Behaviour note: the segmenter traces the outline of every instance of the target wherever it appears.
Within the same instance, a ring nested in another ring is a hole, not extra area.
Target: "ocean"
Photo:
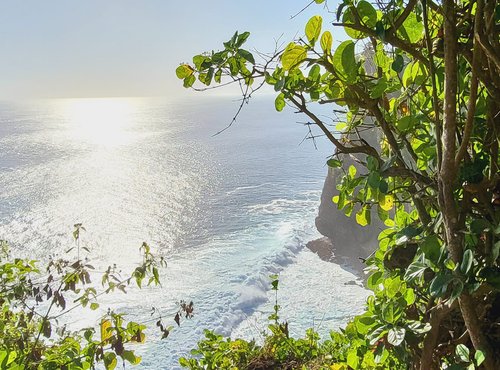
[[[291,334],[300,337],[308,327],[314,327],[324,336],[362,310],[368,292],[359,285],[358,277],[342,266],[323,261],[304,245],[320,236],[314,225],[326,172],[326,161],[333,149],[326,139],[304,140],[307,135],[306,118],[289,109],[281,113],[275,112],[273,98],[262,97],[251,100],[231,128],[218,135],[213,135],[229,124],[240,103],[231,97],[210,97],[201,95],[181,99],[153,98],[55,99],[0,103],[0,238],[9,241],[14,255],[45,261],[52,257],[62,256],[74,246],[71,232],[75,223],[82,223],[87,230],[81,234],[81,252],[100,272],[114,262],[125,272],[133,270],[141,260],[139,248],[144,240],[169,263],[161,273],[162,286],[128,290],[127,294],[114,294],[103,297],[98,311],[73,311],[66,319],[72,328],[95,325],[108,308],[126,313],[127,319],[149,322],[147,344],[134,347],[143,358],[139,369],[177,369],[179,356],[187,355],[207,328],[228,336],[261,339],[274,303],[268,275],[279,274],[280,284],[278,295],[282,319],[288,320]],[[161,340],[150,315],[153,307],[160,309],[165,322],[176,326],[173,318],[180,300],[194,301],[195,316],[175,328],[167,339]],[[68,256],[76,257],[74,248]]]

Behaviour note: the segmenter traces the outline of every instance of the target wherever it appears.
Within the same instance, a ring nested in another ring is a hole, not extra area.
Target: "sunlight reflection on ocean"
[[[170,101],[163,99],[121,99],[69,99],[0,104],[0,238],[9,240],[15,253],[44,261],[51,255],[61,255],[73,246],[71,232],[74,223],[82,222],[87,230],[82,236],[82,245],[90,249],[89,257],[98,270],[116,262],[125,272],[133,269],[139,259],[139,247],[144,240],[167,259],[168,267],[162,274],[163,286],[105,298],[100,310],[87,316],[75,315],[70,320],[82,325],[94,320],[109,307],[126,311],[134,319],[148,320],[151,307],[161,307],[169,318],[176,310],[175,302],[183,299],[195,301],[196,316],[174,331],[166,341],[153,340],[148,346],[137,349],[144,355],[142,369],[174,369],[179,354],[186,354],[207,327],[230,336],[236,327],[235,333],[252,333],[250,322],[271,307],[268,301],[269,273],[282,273],[284,277],[283,307],[293,329],[298,333],[311,324],[312,319],[324,318],[323,328],[339,325],[360,308],[366,294],[362,288],[343,284],[356,278],[336,265],[322,262],[303,246],[318,235],[313,225],[326,169],[324,163],[332,148],[319,140],[317,151],[309,140],[299,145],[307,132],[292,112],[279,114],[273,112],[273,101],[265,99],[253,101],[231,129],[216,137],[211,136],[229,122],[237,104],[225,98],[206,98],[183,101]],[[294,287],[300,287],[303,300],[294,305]],[[323,276],[336,281],[334,290],[330,291]],[[158,340],[158,333],[151,332],[151,337]]]

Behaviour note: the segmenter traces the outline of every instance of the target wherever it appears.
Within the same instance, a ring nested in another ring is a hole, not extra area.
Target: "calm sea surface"
[[[184,299],[195,303],[195,317],[174,330],[168,339],[161,341],[155,331],[149,332],[148,345],[136,348],[143,357],[141,369],[176,369],[178,357],[187,353],[203,335],[203,328],[213,329],[225,335],[253,337],[259,340],[273,303],[269,288],[269,274],[280,273],[279,303],[294,335],[302,335],[305,328],[313,326],[323,333],[337,327],[362,308],[367,292],[352,283],[356,276],[334,264],[324,262],[304,247],[306,242],[318,237],[314,222],[326,171],[325,162],[332,149],[322,138],[317,141],[317,150],[310,140],[300,143],[307,133],[305,118],[292,112],[275,113],[272,99],[253,100],[232,127],[218,136],[211,136],[229,123],[238,105],[230,98],[197,97],[183,100],[155,99],[69,99],[0,103],[0,238],[10,241],[14,254],[44,261],[51,256],[61,256],[73,246],[71,232],[75,223],[83,223],[87,231],[82,234],[82,245],[91,251],[85,254],[99,270],[115,262],[124,271],[131,271],[140,260],[139,248],[144,240],[168,260],[168,266],[162,273],[162,286],[105,297],[98,312],[80,312],[68,318],[74,326],[94,324],[108,308],[128,313],[128,319],[148,321],[152,307],[160,308],[168,323],[176,312],[176,302]]]

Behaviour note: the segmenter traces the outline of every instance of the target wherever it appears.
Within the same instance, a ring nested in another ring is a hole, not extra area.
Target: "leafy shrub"
[[[90,263],[80,258],[80,232],[85,229],[77,223],[73,234],[78,250],[77,260],[58,259],[49,261],[44,271],[40,269],[36,261],[11,257],[7,243],[0,240],[0,369],[87,369],[94,368],[96,364],[103,364],[106,369],[114,369],[119,361],[134,365],[140,363],[141,359],[127,344],[134,343],[145,343],[144,324],[126,320],[124,314],[108,311],[101,319],[99,327],[89,327],[75,332],[67,329],[59,320],[73,310],[85,308],[95,310],[99,308],[98,298],[104,294],[108,294],[116,290],[126,292],[127,287],[134,283],[140,288],[145,280],[149,284],[160,285],[159,268],[166,265],[164,259],[153,256],[149,244],[143,243],[140,249],[143,261],[132,273],[129,277],[123,278],[116,268],[111,266],[101,274],[102,290],[92,284],[91,278],[98,273]],[[187,317],[192,316],[192,303],[182,305],[174,320],[179,324],[181,315]],[[165,327],[160,316],[157,323],[165,339],[172,327]]]
[[[378,249],[367,260],[368,286],[374,293],[368,299],[365,313],[355,318],[335,340],[348,343],[346,350],[330,354],[351,368],[418,368],[425,370],[436,368],[456,369],[481,367],[491,370],[500,368],[500,263],[500,188],[499,165],[500,91],[500,4],[490,0],[396,1],[370,3],[364,0],[343,0],[334,12],[324,6],[328,24],[345,30],[348,39],[334,46],[332,31],[323,29],[323,17],[315,15],[305,25],[304,36],[276,49],[274,53],[258,53],[258,58],[243,48],[250,34],[237,32],[223,46],[223,50],[196,55],[191,63],[182,64],[175,70],[185,87],[236,83],[241,86],[243,97],[238,112],[257,90],[267,83],[276,90],[275,109],[280,112],[288,105],[306,115],[310,127],[315,127],[335,148],[335,153],[327,163],[344,174],[337,185],[338,195],[333,198],[339,209],[362,226],[370,224],[372,217],[378,217],[386,228],[380,232]],[[279,363],[286,355],[291,362],[295,352],[287,352],[287,345],[279,345],[270,356]],[[335,116],[325,118],[317,107],[329,103]],[[281,342],[282,335],[274,330],[268,340]],[[353,156],[360,166],[347,166],[346,159]],[[258,350],[262,355],[271,353],[265,345]],[[324,4],[325,0],[314,0],[307,5]],[[319,137],[310,129],[312,139]],[[291,340],[295,347],[300,342]]]

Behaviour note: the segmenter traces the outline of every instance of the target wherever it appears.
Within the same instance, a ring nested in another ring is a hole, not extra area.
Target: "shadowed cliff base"
[[[362,260],[367,257],[364,253],[362,249],[358,248],[354,245],[335,245],[329,237],[323,237],[318,239],[310,241],[306,245],[311,251],[319,256],[323,261],[334,263],[343,268],[343,269],[352,273],[364,281],[365,277],[363,270],[365,266]]]

